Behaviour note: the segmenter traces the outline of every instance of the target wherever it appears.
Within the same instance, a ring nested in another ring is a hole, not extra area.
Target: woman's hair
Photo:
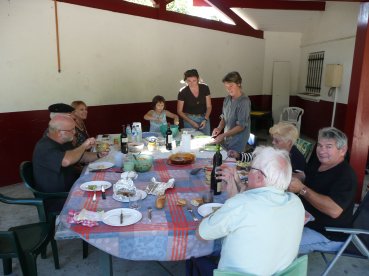
[[[269,133],[272,135],[279,135],[285,141],[291,141],[293,146],[299,137],[299,133],[298,130],[295,125],[285,122],[279,122],[269,129]]]
[[[82,101],[78,100],[79,101],[73,101],[71,104],[71,106],[75,109],[80,105],[85,105],[83,106],[87,107],[86,103]]]
[[[251,165],[256,168],[261,170],[265,176],[265,186],[270,187],[274,187],[280,190],[286,190],[291,182],[292,173],[292,169],[290,161],[289,153],[287,151],[273,148],[274,147],[266,147],[258,146],[253,153],[254,157],[253,161]]]
[[[321,139],[331,139],[335,140],[337,148],[337,149],[341,149],[346,146],[347,146],[347,136],[341,131],[334,127],[327,127],[319,130],[318,136],[318,140]]]
[[[187,78],[191,77],[195,77],[199,79],[199,74],[197,70],[195,69],[191,69],[184,72],[184,79],[182,80],[186,81]]]
[[[156,104],[160,102],[163,102],[164,104],[164,109],[165,107],[165,98],[163,96],[157,95],[152,99],[152,107],[155,111]]]
[[[242,83],[242,79],[239,73],[235,71],[229,73],[223,78],[222,82],[225,83],[223,82],[228,82],[235,83],[241,85]]]

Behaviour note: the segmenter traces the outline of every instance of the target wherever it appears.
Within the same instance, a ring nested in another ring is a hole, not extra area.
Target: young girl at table
[[[152,100],[152,107],[153,109],[148,111],[144,116],[144,119],[150,121],[150,132],[160,132],[160,126],[164,124],[167,124],[167,117],[174,119],[174,124],[178,125],[179,123],[179,117],[175,114],[167,110],[165,110],[165,100],[163,96],[157,95]]]

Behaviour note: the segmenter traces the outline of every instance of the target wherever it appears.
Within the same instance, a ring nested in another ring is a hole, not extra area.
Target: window
[[[307,80],[305,88],[306,88],[306,92],[312,95],[316,96],[320,96],[321,87],[322,75],[324,59],[324,51],[319,52],[309,53],[308,64],[308,69]]]

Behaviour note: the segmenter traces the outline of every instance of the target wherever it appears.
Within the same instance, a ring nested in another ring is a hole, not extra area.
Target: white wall
[[[263,82],[263,94],[272,94],[272,90],[273,62],[278,61],[286,61],[290,62],[291,69],[290,84],[290,88],[291,94],[295,94],[298,90],[298,81],[301,51],[300,47],[301,43],[301,33],[264,32],[264,37],[266,42],[265,49],[264,67]]]
[[[347,104],[348,100],[349,91],[352,67],[358,16],[359,8],[359,3],[348,3],[326,2],[326,10],[322,15],[320,19],[310,26],[309,30],[304,33],[302,37],[300,74],[298,92],[305,92],[306,79],[307,73],[308,61],[307,61],[309,53],[320,51],[325,51],[325,55],[324,64],[343,64],[343,77],[342,86],[338,89],[337,102]],[[325,67],[324,65],[321,96],[321,100],[333,101],[333,98],[327,95],[329,88],[324,86],[325,76]]]
[[[60,102],[68,103],[77,99],[85,100],[88,105],[101,105],[151,101],[154,95],[161,94],[168,100],[176,100],[178,89],[182,86],[179,82],[186,69],[197,68],[205,82],[209,84],[213,97],[220,97],[226,94],[221,79],[229,71],[238,70],[244,79],[244,88],[247,94],[260,94],[263,88],[263,76],[265,40],[166,22],[62,3],[58,3],[61,55],[61,73],[57,73],[57,66],[54,9],[53,1],[37,0],[14,0],[10,1],[0,0],[0,104],[0,112],[46,109],[51,103]]]

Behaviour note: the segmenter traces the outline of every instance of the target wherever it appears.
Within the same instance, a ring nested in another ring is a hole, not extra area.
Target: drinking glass
[[[211,203],[213,202],[214,192],[213,190],[210,190],[206,192],[203,195],[203,202],[206,203]]]
[[[129,208],[134,209],[136,210],[140,208],[141,198],[142,195],[141,194],[139,191],[136,191],[136,194],[134,195],[129,196]]]

